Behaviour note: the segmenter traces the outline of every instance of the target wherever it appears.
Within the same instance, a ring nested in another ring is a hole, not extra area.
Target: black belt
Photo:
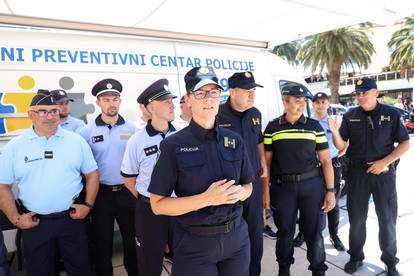
[[[311,171],[301,174],[286,174],[276,175],[276,179],[277,183],[288,182],[299,182],[316,176],[320,175],[320,169],[318,168],[316,168]]]
[[[44,219],[51,219],[60,218],[68,216],[71,210],[72,209],[67,209],[69,210],[47,214],[45,215],[39,214],[35,215],[39,218]]]
[[[104,189],[103,190],[115,192],[121,191],[124,187],[124,184],[110,185],[102,184],[101,182],[100,188]]]
[[[140,194],[138,194],[138,200],[140,200],[146,203],[150,204],[150,198],[147,197]]]
[[[183,228],[185,230],[192,234],[201,235],[211,235],[227,233],[238,226],[239,225],[241,221],[241,217],[239,216],[221,224],[215,225],[190,225],[180,222],[179,223]]]
[[[352,162],[351,160],[350,165],[350,167],[354,168],[367,170],[367,169],[372,165],[364,162]],[[388,165],[388,169],[395,168],[395,163],[397,162],[394,162]]]

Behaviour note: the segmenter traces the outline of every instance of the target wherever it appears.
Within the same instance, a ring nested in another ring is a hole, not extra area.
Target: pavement
[[[410,179],[414,178],[412,164],[414,164],[414,144],[411,148],[403,157],[398,168],[397,177],[398,202],[399,206],[398,212],[397,229],[398,256],[400,260],[398,267],[401,274],[405,276],[414,276],[414,235],[411,234],[414,230],[414,186]],[[371,200],[367,222],[367,238],[364,250],[366,258],[363,266],[353,275],[360,276],[368,276],[387,275],[384,271],[384,265],[380,260],[380,256],[381,252],[378,244],[378,221],[373,203]],[[329,240],[327,228],[324,232],[327,264],[329,268],[325,275],[330,276],[350,275],[343,271],[344,264],[349,260],[349,255],[345,252],[339,252],[333,248]],[[264,252],[262,262],[262,276],[273,276],[277,275],[278,268],[275,259],[275,241],[264,237]],[[308,264],[306,257],[306,244],[301,247],[296,248],[294,253],[295,261],[291,268],[291,276],[298,276],[311,275],[311,272],[307,270]],[[345,246],[348,247],[348,233],[349,229],[348,216],[346,208],[346,195],[339,200],[339,204],[341,209],[340,220],[339,235]],[[127,276],[122,263],[122,246],[119,236],[115,236],[115,241],[113,263],[115,276]],[[170,275],[171,265],[165,262],[165,267],[162,276],[166,276]],[[16,271],[16,261],[12,266],[12,275],[21,276],[26,273]],[[271,221],[272,229],[276,228]]]

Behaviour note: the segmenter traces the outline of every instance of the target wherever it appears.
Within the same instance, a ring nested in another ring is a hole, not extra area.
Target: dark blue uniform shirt
[[[257,108],[253,107],[250,109],[243,112],[239,112],[231,108],[229,100],[225,103],[220,105],[219,110],[217,117],[217,123],[219,127],[224,127],[234,131],[241,135],[243,139],[246,146],[252,168],[256,176],[259,176],[261,171],[260,155],[258,149],[258,144],[263,143],[263,137],[261,129],[262,126],[261,121],[262,117],[260,112]]]
[[[394,143],[409,140],[409,136],[405,127],[402,123],[400,113],[393,107],[378,103],[375,109],[369,112],[364,111],[360,106],[352,109],[345,114],[339,131],[343,140],[350,140],[349,148],[347,150],[347,154],[353,163],[364,163],[382,159],[394,150]]]
[[[252,182],[254,178],[246,150],[242,138],[235,132],[225,129],[216,127],[207,131],[192,120],[188,126],[179,132],[168,137],[161,142],[160,149],[161,153],[153,172],[148,190],[151,193],[163,196],[170,196],[174,190],[178,197],[192,196],[206,191],[212,183],[223,179],[234,180],[236,184],[246,184]],[[238,203],[206,207],[199,210],[184,214],[178,217],[178,221],[191,225],[209,225],[221,223],[242,215],[242,203]]]

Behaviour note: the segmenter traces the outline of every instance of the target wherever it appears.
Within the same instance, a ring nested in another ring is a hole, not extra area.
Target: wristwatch
[[[331,192],[335,194],[336,193],[336,189],[334,187],[332,188],[326,188],[326,192]]]
[[[90,209],[94,208],[93,207],[93,205],[87,202],[83,202],[82,204],[86,206]]]

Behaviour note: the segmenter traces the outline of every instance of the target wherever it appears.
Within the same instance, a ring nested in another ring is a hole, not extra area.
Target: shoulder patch
[[[234,138],[230,138],[226,136],[224,138],[224,147],[229,148],[235,149],[236,147],[236,139]]]
[[[144,151],[147,157],[148,156],[154,154],[158,152],[158,146],[156,145],[151,146],[146,148],[144,148]]]

